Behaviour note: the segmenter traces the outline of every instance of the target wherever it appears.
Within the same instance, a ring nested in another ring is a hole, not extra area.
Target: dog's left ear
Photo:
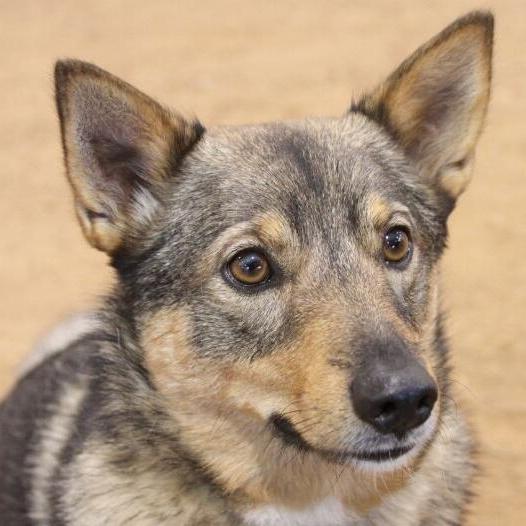
[[[466,187],[470,179],[475,146],[482,128],[487,108],[490,90],[493,31],[494,20],[490,12],[473,12],[457,20],[419,49],[405,61],[375,90],[353,105],[351,110],[364,113],[386,127],[416,164],[422,176],[445,196],[452,205]]]
[[[179,115],[169,111],[152,99],[122,80],[91,64],[74,60],[58,61],[55,70],[56,99],[60,121],[67,174],[74,193],[76,213],[86,238],[95,247],[112,255],[132,239],[135,232],[149,220],[157,208],[179,162],[200,138],[203,129],[197,121],[187,121]]]

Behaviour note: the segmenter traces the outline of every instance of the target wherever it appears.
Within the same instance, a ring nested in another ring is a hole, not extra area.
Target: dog
[[[470,428],[452,400],[448,355],[439,290],[439,263],[447,241],[447,218],[470,180],[476,144],[482,129],[490,93],[494,17],[488,12],[472,12],[457,20],[414,53],[378,87],[355,101],[342,117],[210,129],[169,110],[125,82],[91,64],[75,60],[58,61],[55,71],[56,95],[66,169],[80,226],[90,244],[108,254],[118,282],[98,310],[77,316],[58,330],[31,360],[0,409],[0,514],[2,525],[92,525],[403,526],[461,525],[470,501],[476,449]]]

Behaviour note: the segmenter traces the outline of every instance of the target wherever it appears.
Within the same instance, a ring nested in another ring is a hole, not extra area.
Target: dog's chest
[[[355,524],[358,518],[343,506],[340,501],[335,498],[328,498],[312,506],[301,509],[293,509],[280,506],[266,505],[254,508],[244,514],[244,522],[249,526],[319,526],[323,524],[325,526],[351,526]]]

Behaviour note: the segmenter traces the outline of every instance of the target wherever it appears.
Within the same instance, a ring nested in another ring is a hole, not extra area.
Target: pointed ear
[[[55,70],[56,101],[59,114],[67,175],[74,194],[76,212],[86,238],[93,246],[110,254],[119,249],[138,226],[148,220],[157,207],[162,191],[181,159],[192,147],[204,130],[197,122],[188,122],[178,115],[171,113],[156,102],[126,83],[93,65],[79,61],[67,60],[57,62]]]
[[[483,125],[488,103],[490,90],[493,31],[493,15],[485,12],[473,12],[459,19],[415,52],[375,90],[353,106],[350,110],[364,113],[386,127],[416,164],[422,176],[449,198],[451,205],[470,181],[474,150]]]

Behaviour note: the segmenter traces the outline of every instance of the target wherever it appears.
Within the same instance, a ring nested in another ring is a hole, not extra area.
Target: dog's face
[[[179,169],[181,176],[154,231],[147,231],[147,259],[142,248],[135,262],[128,254],[116,263],[130,284],[143,320],[144,347],[150,367],[164,388],[195,392],[185,381],[195,382],[195,362],[200,361],[200,386],[208,397],[214,384],[222,404],[232,410],[248,411],[263,423],[271,422],[285,439],[299,447],[316,449],[337,460],[381,455],[394,457],[433,433],[436,417],[421,429],[418,414],[382,426],[382,408],[363,407],[376,399],[386,406],[405,386],[421,397],[426,419],[436,397],[436,376],[443,357],[436,355],[436,263],[445,241],[442,205],[382,131],[360,114],[351,114],[341,119],[237,128],[206,133]],[[186,347],[190,353],[191,373],[179,360],[178,347]],[[166,343],[170,341],[186,331],[188,342]]]
[[[119,274],[122,292],[141,343],[145,362],[154,384],[190,438],[204,444],[219,420],[238,437],[239,448],[252,443],[252,453],[264,459],[271,437],[282,447],[309,452],[329,462],[389,468],[405,464],[426,446],[437,430],[448,377],[439,325],[437,263],[445,244],[447,216],[469,179],[474,149],[485,114],[489,92],[492,22],[487,14],[462,18],[407,60],[380,88],[364,98],[343,118],[206,130],[169,112],[133,88],[91,65],[69,61],[57,65],[57,94],[69,178],[73,187],[78,217],[89,242],[110,254]]]

